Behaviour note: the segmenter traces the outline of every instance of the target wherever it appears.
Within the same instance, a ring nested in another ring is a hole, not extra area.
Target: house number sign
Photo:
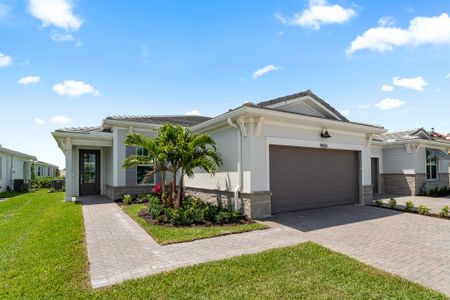
[[[328,144],[324,143],[320,143],[320,148],[325,149],[327,149],[328,148]]]

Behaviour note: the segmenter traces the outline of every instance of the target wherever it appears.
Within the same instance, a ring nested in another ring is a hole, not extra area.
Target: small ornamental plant
[[[122,200],[124,205],[131,205],[133,202],[133,196],[129,194],[127,194],[123,196],[123,200]]]
[[[407,212],[412,212],[412,211],[414,207],[414,203],[411,201],[407,201],[405,204],[405,206],[404,211]]]
[[[448,205],[444,205],[446,206],[442,207],[441,211],[439,212],[439,216],[442,218],[448,218],[450,209]]]
[[[392,198],[390,199],[388,204],[389,208],[393,208],[391,209],[395,208],[396,204],[397,206],[397,202],[395,198]]]
[[[152,190],[153,194],[157,196],[160,196],[162,192],[162,187],[160,183],[156,183],[158,184],[155,184]]]
[[[423,205],[419,205],[418,208],[418,210],[419,214],[424,215],[428,215],[430,214],[430,210],[429,208],[422,204]]]
[[[381,207],[383,203],[381,200],[378,199],[374,201],[374,205],[377,207]]]

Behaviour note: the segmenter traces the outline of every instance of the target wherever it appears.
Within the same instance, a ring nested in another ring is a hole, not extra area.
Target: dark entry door
[[[79,188],[79,192],[80,196],[87,195],[96,195],[100,194],[100,150],[80,150],[79,167],[79,181],[80,183]]]
[[[373,193],[378,193],[379,187],[378,179],[379,177],[379,159],[377,158],[371,158],[371,175],[372,179]]]

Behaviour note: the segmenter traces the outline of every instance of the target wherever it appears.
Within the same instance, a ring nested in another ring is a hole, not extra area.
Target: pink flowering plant
[[[162,187],[160,183],[156,183],[153,188],[152,190],[153,194],[158,195],[156,196],[160,196],[162,192]]]

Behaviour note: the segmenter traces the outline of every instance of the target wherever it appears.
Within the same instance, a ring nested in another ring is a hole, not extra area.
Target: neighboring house
[[[264,217],[276,213],[305,209],[350,204],[371,203],[375,185],[375,192],[383,192],[384,175],[390,166],[383,161],[384,157],[390,158],[391,143],[383,138],[386,131],[382,126],[351,122],[330,105],[308,90],[303,92],[255,104],[249,103],[213,118],[193,116],[150,116],[106,117],[99,127],[61,129],[52,133],[66,157],[66,201],[81,195],[103,194],[115,200],[120,198],[125,193],[149,192],[154,182],[160,181],[157,174],[149,184],[143,184],[143,174],[152,167],[147,165],[126,170],[122,168],[122,162],[128,156],[140,153],[144,154],[143,150],[125,146],[123,142],[128,132],[138,132],[150,136],[154,136],[154,129],[165,123],[172,123],[190,127],[194,133],[208,133],[214,138],[223,157],[223,163],[214,176],[201,172],[195,173],[195,178],[185,178],[186,189],[208,201],[221,201],[235,205],[252,218]],[[425,153],[422,163],[425,169]]]
[[[36,177],[56,177],[58,173],[58,166],[44,162],[40,161],[36,161],[35,163],[34,161],[34,172]]]
[[[31,166],[32,162],[36,160],[36,157],[16,151],[5,148],[0,145],[0,192],[4,192],[8,190],[14,190],[14,180],[31,180]]]
[[[377,159],[383,162],[378,181],[373,181],[374,185],[381,191],[385,193],[404,195],[411,195],[418,194],[423,190],[427,190],[437,187],[449,186],[449,159],[450,143],[438,139],[434,139],[427,131],[422,128],[404,131],[391,132],[373,137],[373,148],[378,149],[378,154]]]

